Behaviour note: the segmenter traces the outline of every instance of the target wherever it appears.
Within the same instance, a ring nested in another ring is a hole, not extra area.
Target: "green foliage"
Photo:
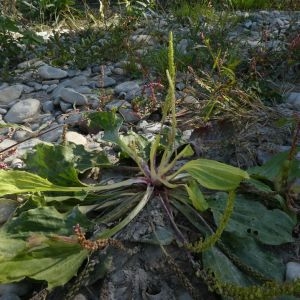
[[[18,8],[19,10],[25,18],[35,19],[43,23],[52,22],[54,21],[56,23],[64,17],[65,17],[66,13],[70,14],[73,6],[74,6],[75,2],[74,0],[34,0],[30,1],[20,0],[18,3]]]
[[[9,76],[10,67],[14,66],[26,58],[29,52],[30,51],[34,52],[34,47],[43,43],[43,39],[39,37],[32,31],[20,26],[16,21],[9,17],[0,14],[0,63],[0,72],[5,78]]]
[[[250,287],[254,283],[274,280],[283,281],[283,265],[276,255],[262,249],[262,244],[277,245],[293,241],[291,231],[296,222],[285,212],[278,209],[270,209],[249,195],[240,194],[239,186],[252,185],[265,193],[272,192],[277,179],[282,184],[275,190],[283,197],[286,191],[283,186],[299,177],[299,167],[295,161],[296,137],[291,151],[262,167],[251,170],[252,178],[244,170],[216,161],[202,158],[185,161],[193,155],[192,145],[186,144],[181,148],[177,125],[175,92],[176,70],[174,60],[173,36],[170,32],[166,59],[168,67],[166,75],[169,88],[162,109],[162,126],[169,117],[171,125],[161,129],[152,142],[133,132],[121,134],[122,119],[114,112],[94,112],[86,115],[89,128],[100,128],[105,131],[103,139],[117,145],[120,153],[120,163],[112,166],[103,152],[87,152],[83,147],[67,143],[55,146],[39,145],[26,158],[26,171],[12,170],[0,170],[0,196],[19,194],[23,200],[12,217],[1,227],[0,236],[0,282],[18,281],[26,277],[46,281],[49,289],[63,285],[71,279],[89,254],[73,236],[72,227],[78,223],[90,232],[92,240],[111,237],[125,228],[143,209],[150,201],[159,200],[179,236],[178,243],[184,244],[190,251],[200,253],[205,270],[197,273],[210,289],[222,295],[242,299],[248,296],[267,297],[284,293],[298,292],[297,283],[289,285],[273,284]],[[222,65],[221,51],[214,52],[207,42],[205,46],[213,61],[212,71],[223,77],[222,83],[228,91],[235,83],[234,65]],[[93,185],[82,183],[80,179],[82,173],[95,167],[100,167],[103,174],[109,165],[111,174],[119,176],[115,183],[101,182]],[[199,240],[186,240],[176,223],[178,216],[185,217],[185,228],[189,234],[190,229],[186,224],[193,226],[192,236],[196,236]],[[123,157],[130,157],[135,164],[137,173],[123,176],[118,170],[119,165],[127,167]],[[161,230],[156,241],[167,245],[177,236]],[[95,233],[93,226],[98,223],[108,224],[106,229]],[[202,86],[211,92],[212,85],[202,81]],[[145,241],[153,243],[154,236],[146,236]],[[7,201],[0,201],[0,205],[7,205]],[[87,215],[92,216],[93,220],[88,220]]]

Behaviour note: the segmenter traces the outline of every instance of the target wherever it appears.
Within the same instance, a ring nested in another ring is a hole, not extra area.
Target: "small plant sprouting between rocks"
[[[65,143],[56,146],[44,145],[37,145],[34,152],[28,153],[26,159],[26,171],[14,170],[0,170],[0,204],[11,208],[11,215],[0,229],[0,283],[20,281],[26,277],[47,282],[49,290],[65,284],[72,278],[89,255],[91,251],[100,250],[107,245],[122,247],[122,243],[111,238],[126,227],[143,209],[151,200],[158,199],[161,203],[174,228],[173,239],[187,251],[202,253],[203,270],[195,270],[201,279],[205,281],[212,290],[223,295],[229,295],[229,287],[235,286],[235,293],[240,293],[238,289],[259,281],[282,281],[283,265],[276,257],[260,248],[260,244],[278,245],[292,241],[290,233],[294,224],[291,218],[281,210],[270,210],[253,199],[236,193],[242,181],[250,181],[248,172],[216,161],[201,158],[188,161],[193,154],[191,145],[180,145],[175,114],[175,70],[172,32],[169,40],[168,61],[169,68],[166,74],[169,86],[165,101],[162,107],[161,132],[151,141],[133,132],[123,135],[119,132],[123,121],[115,112],[94,112],[87,116],[90,127],[101,127],[104,131],[104,139],[118,145],[122,157],[131,158],[137,167],[138,173],[124,180],[115,179],[114,183],[104,181],[99,184],[91,185],[85,184],[79,179],[81,174],[97,166],[103,172],[120,168],[111,164],[104,153],[94,153],[86,151],[83,146]],[[188,239],[181,231],[174,216],[176,211],[185,218],[200,241]],[[87,241],[80,228],[92,233],[91,238]],[[112,224],[97,231],[93,230],[97,224]],[[212,225],[206,221],[211,211],[214,221]],[[209,284],[212,272],[215,284]],[[171,127],[163,125],[170,119]],[[293,292],[298,290],[296,283]]]

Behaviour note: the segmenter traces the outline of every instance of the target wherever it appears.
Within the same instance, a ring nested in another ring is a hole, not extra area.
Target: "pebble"
[[[57,68],[47,65],[42,65],[44,66],[39,67],[38,71],[38,75],[44,80],[53,79],[59,79],[64,78],[68,76],[68,73],[65,71],[61,69]]]
[[[53,101],[49,101],[51,100],[47,101],[46,101],[42,103],[42,110],[46,113],[50,113],[54,111],[54,105]]]
[[[287,97],[286,102],[287,100],[287,103],[292,105],[292,106],[295,110],[300,111],[300,92],[291,92]]]
[[[114,92],[117,94],[124,93],[126,93],[133,90],[138,90],[140,88],[137,82],[138,81],[126,81],[119,84],[114,88]]]
[[[88,104],[88,101],[86,96],[78,92],[71,88],[63,88],[60,93],[60,97],[65,101],[72,104],[73,105],[79,105],[79,106]]]
[[[0,90],[0,104],[8,104],[17,99],[19,99],[22,93],[24,88],[23,85],[19,84],[14,85],[10,86],[4,88]]]
[[[54,143],[52,142],[56,142],[59,140],[63,133],[63,127],[61,126],[58,127],[58,124],[52,124],[48,129],[47,127],[47,132],[43,134],[39,137],[41,141],[49,142]],[[54,130],[51,130],[52,129]]]
[[[288,262],[286,265],[286,281],[292,281],[296,279],[300,278],[300,263],[296,262]]]
[[[0,294],[1,296],[9,294],[13,294],[15,295],[22,296],[26,294],[29,290],[28,288],[28,284],[21,282],[20,283],[16,283],[0,284]]]
[[[83,135],[73,131],[68,131],[65,137],[66,141],[71,142],[78,145],[85,145],[87,144],[87,140]]]

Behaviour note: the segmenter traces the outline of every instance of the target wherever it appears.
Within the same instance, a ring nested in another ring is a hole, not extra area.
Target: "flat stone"
[[[1,143],[0,141],[0,150],[4,150],[16,144],[16,141],[6,138],[8,139],[4,139]]]
[[[44,101],[46,102],[42,103],[42,107],[43,111],[47,113],[51,113],[54,109],[54,105],[52,101]]]
[[[183,99],[183,102],[186,104],[196,104],[200,102],[194,97],[190,95],[189,95],[187,96]]]
[[[43,141],[52,143],[58,141],[61,136],[63,133],[63,126],[59,126],[58,128],[58,124],[53,124],[46,130],[47,132],[44,134],[40,135],[40,139]],[[49,129],[53,129],[54,130],[50,130],[49,132]]]
[[[32,136],[32,132],[25,130],[18,130],[14,133],[13,138],[14,140],[18,142],[19,142],[23,141],[31,136]]]
[[[132,90],[128,91],[125,95],[125,99],[124,97],[125,100],[130,102],[131,101],[136,98],[142,95],[142,91],[141,88],[139,88],[137,89]]]
[[[0,296],[0,300],[21,300],[21,299],[18,295],[11,293],[6,293],[8,294],[4,294]]]
[[[108,87],[113,86],[116,84],[116,80],[108,76],[103,76],[99,75],[97,76],[92,78],[93,81],[89,84],[89,87],[94,88],[104,88]]]
[[[141,34],[135,34],[137,35],[132,35],[130,38],[131,41],[136,43],[137,44],[142,43],[144,45],[149,45],[147,46],[154,45],[155,43],[151,35]]]
[[[14,283],[0,284],[0,295],[9,294],[13,294],[21,296],[24,295],[30,290],[31,286],[28,284],[20,282],[21,283]]]
[[[125,70],[122,68],[117,67],[113,69],[112,72],[117,75],[122,75],[126,74],[126,70]]]
[[[86,145],[87,143],[87,139],[82,135],[76,132],[72,131],[68,131],[66,134],[65,139],[66,137],[66,141],[71,142],[78,145]]]
[[[6,87],[0,90],[0,104],[8,104],[14,101],[20,97],[22,93],[24,88],[23,85],[17,84],[18,85],[14,85]]]
[[[61,90],[60,97],[65,101],[74,105],[87,105],[88,103],[87,97],[71,88],[65,88]]]
[[[105,105],[105,109],[108,110],[117,110],[121,108],[130,108],[131,106],[132,105],[128,102],[124,100],[112,100],[112,101]]]
[[[32,68],[36,68],[40,66],[46,64],[42,61],[37,59],[37,58],[33,58],[35,59],[32,59],[19,63],[17,67],[20,69]]]
[[[286,281],[292,281],[300,278],[300,263],[296,262],[288,262],[286,265]]]
[[[0,206],[0,224],[2,224],[8,220],[9,218],[14,212],[18,205],[17,202],[9,199],[1,199]]]
[[[291,92],[287,97],[287,98],[286,102],[291,105],[294,109],[300,111],[300,92]]]
[[[61,109],[62,112],[66,112],[70,109],[72,108],[72,104],[71,103],[67,103],[67,102],[61,100],[59,103],[59,105]]]
[[[114,88],[114,92],[117,94],[119,94],[123,92],[126,93],[132,90],[138,90],[139,88],[139,86],[137,82],[135,81],[126,81],[124,82],[119,84]]]
[[[64,78],[68,76],[68,73],[65,71],[61,69],[53,67],[48,65],[43,65],[45,66],[41,66],[38,70],[38,75],[43,79],[47,79],[45,80],[52,79],[60,79]]]
[[[40,101],[36,99],[30,98],[28,99],[22,100],[18,102],[11,107],[7,113],[4,118],[5,121],[9,123],[23,123],[30,119],[34,117],[38,114],[40,107]]]
[[[141,118],[138,114],[131,109],[124,108],[120,108],[119,111],[119,112],[122,116],[125,122],[131,123],[135,124],[139,122]]]

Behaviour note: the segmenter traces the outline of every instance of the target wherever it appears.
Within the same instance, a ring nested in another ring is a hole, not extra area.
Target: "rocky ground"
[[[23,126],[17,129],[0,128],[0,150],[3,156],[2,163],[14,168],[23,168],[22,155],[38,143],[61,143],[63,132],[66,140],[76,144],[80,144],[91,150],[104,149],[115,159],[110,145],[101,140],[101,132],[89,132],[84,123],[84,113],[88,111],[103,110],[117,110],[124,120],[124,130],[131,128],[151,139],[160,128],[159,114],[144,114],[136,109],[134,99],[141,96],[151,97],[151,81],[145,78],[133,79],[126,65],[126,60],[100,65],[93,65],[83,70],[79,70],[67,67],[54,67],[46,60],[34,58],[18,64],[13,82],[8,83],[0,80],[0,124],[17,124]],[[207,124],[202,125],[196,111],[201,109],[201,98],[195,91],[195,84],[185,72],[179,72],[176,85],[177,91],[179,125],[187,141],[194,144],[197,154],[243,167],[247,167],[263,163],[272,155],[289,148],[291,144],[291,133],[287,127],[275,128],[274,121],[282,117],[289,117],[300,112],[300,65],[292,66],[282,66],[282,72],[278,74],[278,90],[284,100],[268,107],[264,106],[253,108],[254,115],[238,122],[221,123],[216,119]],[[99,262],[94,273],[95,278],[89,278],[89,284],[77,295],[70,299],[82,300],[87,299],[174,299],[187,300],[193,298],[178,281],[173,271],[169,268],[160,249],[151,245],[138,243],[133,241],[130,247],[133,253],[124,255],[121,250],[111,250],[117,259],[113,261],[111,270],[103,282],[99,285],[99,274],[104,267]],[[238,54],[245,57],[250,50],[260,46],[271,50],[285,48],[286,37],[293,32],[300,32],[300,12],[259,11],[251,13],[238,13],[243,16],[227,37],[234,43],[242,43],[245,51]],[[165,16],[153,16],[147,20],[147,25],[141,25],[129,38],[130,43],[142,45],[139,52],[148,51],[159,46],[157,36],[151,36],[149,28],[155,26],[166,40],[171,28],[179,41],[176,46],[178,51],[184,53],[197,46],[187,36],[190,27],[173,23]],[[160,226],[170,227],[166,219],[153,217],[153,213],[162,210],[158,207],[148,207],[133,225],[128,226],[127,234],[135,234],[137,242],[150,231],[144,225],[152,222],[158,222]],[[0,285],[0,300],[23,299],[33,285],[27,282],[20,284]],[[300,275],[300,263],[287,264],[287,276],[295,277]],[[166,89],[154,89],[159,102]],[[203,289],[202,299],[216,299]],[[61,291],[57,290],[49,299],[61,299]],[[268,38],[262,41],[262,30],[268,33]],[[177,263],[184,265],[186,259],[182,257]],[[9,148],[14,150],[7,156],[4,151]],[[96,261],[101,261],[101,257],[92,257]],[[48,38],[48,33],[43,33],[44,39]],[[174,248],[169,251],[179,251]]]

